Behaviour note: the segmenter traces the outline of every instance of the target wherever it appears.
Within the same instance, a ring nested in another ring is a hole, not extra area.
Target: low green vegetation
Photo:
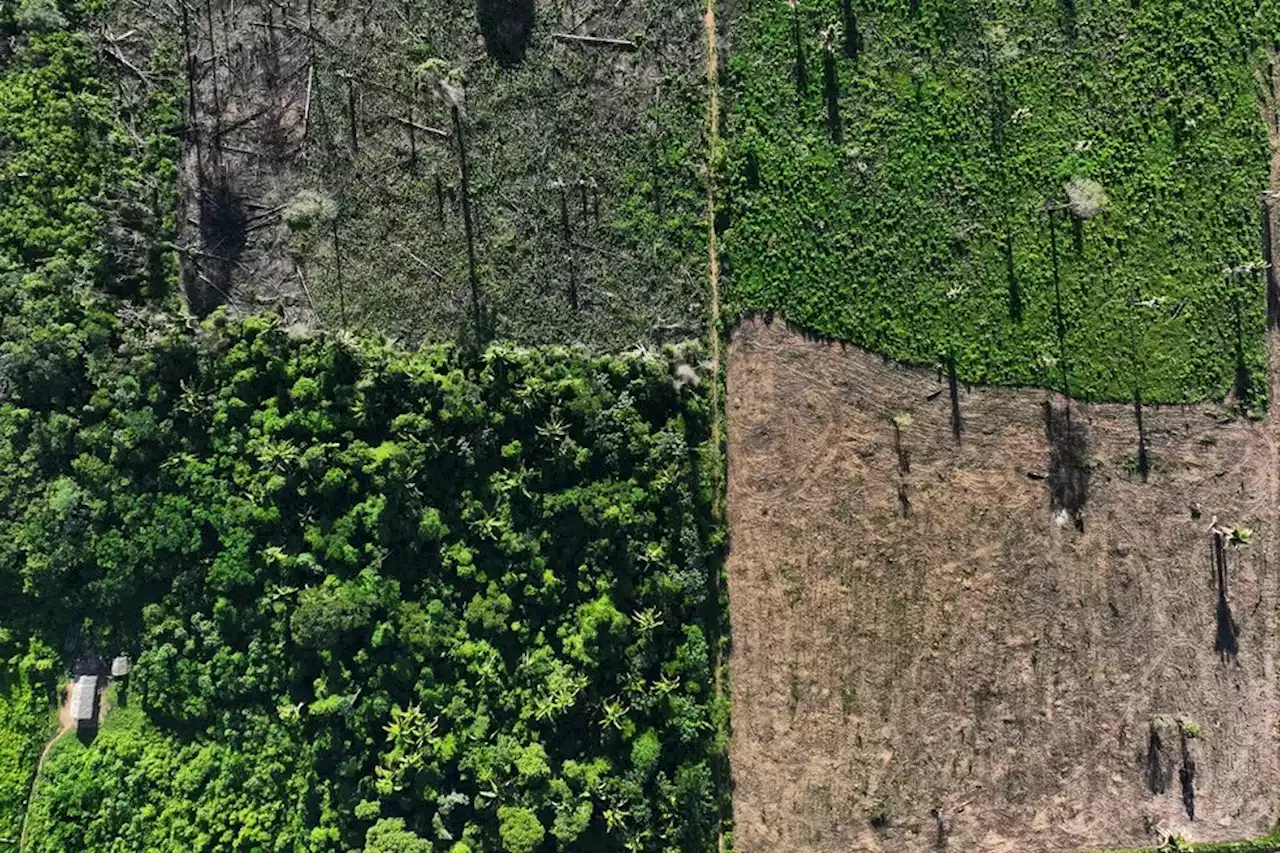
[[[53,734],[56,726],[51,698],[58,672],[56,658],[50,649],[43,648],[39,643],[32,643],[24,654],[17,654],[0,664],[0,839],[15,839],[19,836],[26,802],[39,754],[45,739]],[[0,639],[7,648],[14,648],[11,637],[5,637],[0,629]]]
[[[725,168],[731,223],[723,243],[731,269],[726,306],[733,317],[749,311],[779,312],[794,323],[911,362],[954,367],[965,381],[1048,386],[1095,399],[1166,401],[1217,399],[1233,390],[1245,405],[1263,401],[1265,307],[1260,195],[1267,185],[1270,154],[1261,104],[1270,100],[1268,55],[1280,16],[1275,4],[1238,0],[965,2],[850,0],[744,1],[735,28],[728,76]]]
[[[1280,849],[1280,834],[1274,834],[1247,841],[1194,844],[1187,842],[1176,836],[1172,836],[1162,845],[1144,850],[1124,850],[1104,851],[1104,853],[1274,853]]]

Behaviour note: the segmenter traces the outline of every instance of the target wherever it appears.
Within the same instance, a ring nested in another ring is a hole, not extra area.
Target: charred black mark
[[[1172,767],[1167,765],[1162,753],[1164,745],[1158,722],[1153,721],[1150,727],[1147,758],[1147,786],[1152,794],[1162,794],[1166,792],[1172,777]]]
[[[910,472],[910,452],[903,446],[901,430],[901,425],[896,419],[893,424],[894,432],[894,442],[895,452],[897,456],[899,473],[904,475]]]
[[[963,425],[958,396],[958,380],[954,352],[948,354],[948,382],[951,406],[951,425],[953,437],[956,443],[960,443],[963,429]]]
[[[1190,737],[1184,732],[1181,737],[1182,753],[1182,765],[1179,769],[1179,777],[1182,801],[1189,819],[1194,820],[1195,816],[1195,786],[1196,764],[1189,745]]]
[[[1084,528],[1083,511],[1087,501],[1091,471],[1087,460],[1088,440],[1085,425],[1072,417],[1070,401],[1058,407],[1051,401],[1045,401],[1046,430],[1050,452],[1048,480],[1052,512],[1067,512],[1077,530],[1083,532]]]
[[[190,301],[195,313],[203,317],[228,299],[231,291],[233,274],[247,243],[248,227],[248,216],[243,199],[234,189],[227,174],[219,172],[212,180],[205,181],[199,196],[199,227],[205,262],[199,265],[197,280],[188,283]]]
[[[1135,387],[1134,394],[1134,409],[1139,438],[1138,447],[1138,470],[1143,482],[1147,482],[1149,471],[1149,459],[1144,427],[1141,392]]]
[[[1270,203],[1265,197],[1262,203],[1261,223],[1263,256],[1266,267],[1267,318],[1268,328],[1275,329],[1280,315],[1280,286],[1274,266],[1273,239],[1273,230]]]

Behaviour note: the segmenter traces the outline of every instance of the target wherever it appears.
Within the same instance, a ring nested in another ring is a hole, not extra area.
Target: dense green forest
[[[549,851],[566,850],[707,851],[723,826],[725,704],[717,696],[720,531],[710,515],[709,413],[698,345],[603,357],[572,349],[434,347],[409,353],[369,337],[287,334],[275,318],[187,318],[178,310],[172,205],[179,101],[158,87],[145,111],[125,113],[113,99],[113,67],[91,35],[93,8],[31,0],[0,12],[7,53],[0,68],[0,337],[0,725],[0,838],[16,838],[31,777],[67,668],[83,657],[129,652],[137,662],[126,688],[113,687],[102,732],[87,745],[68,735],[53,745],[29,812],[27,850]]]
[[[723,241],[732,270],[726,306],[731,312],[776,311],[807,328],[911,362],[945,366],[952,357],[961,378],[981,383],[1044,385],[1089,398],[1160,401],[1219,399],[1232,390],[1244,403],[1262,403],[1265,309],[1260,195],[1267,185],[1270,151],[1261,105],[1274,101],[1267,48],[1275,44],[1280,8],[1264,0],[1063,1],[1059,0],[911,0],[743,0],[728,75],[726,178],[733,220]]]

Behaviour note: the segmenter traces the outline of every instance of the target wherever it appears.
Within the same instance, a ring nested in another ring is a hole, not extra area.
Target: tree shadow
[[[504,68],[514,67],[523,61],[532,34],[535,18],[535,0],[477,0],[477,18],[488,55]]]

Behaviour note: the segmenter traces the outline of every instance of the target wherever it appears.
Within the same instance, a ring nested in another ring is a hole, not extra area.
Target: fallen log
[[[638,47],[636,43],[630,40],[577,35],[569,33],[553,33],[551,37],[556,40],[564,42],[595,46],[609,47],[626,51],[635,51]]]

